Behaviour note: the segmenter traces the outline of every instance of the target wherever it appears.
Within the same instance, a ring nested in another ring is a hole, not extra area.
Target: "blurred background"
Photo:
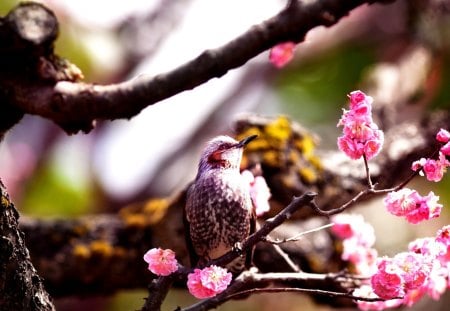
[[[364,87],[376,68],[394,68],[397,61],[410,50],[419,47],[432,55],[426,69],[430,76],[419,90],[429,95],[423,104],[425,110],[450,109],[450,4],[448,0],[399,0],[387,5],[361,6],[331,28],[319,27],[308,33],[305,41],[296,47],[294,60],[282,69],[277,69],[268,61],[268,51],[251,60],[244,66],[192,90],[174,96],[146,109],[133,119],[99,123],[92,133],[68,136],[52,122],[35,116],[27,116],[7,134],[0,147],[0,174],[13,201],[22,214],[35,217],[74,217],[91,213],[113,213],[126,204],[150,197],[167,196],[181,189],[195,177],[198,158],[205,141],[219,134],[232,134],[232,123],[237,115],[249,112],[272,116],[284,114],[321,136],[320,150],[336,149],[336,139],[339,135],[336,124],[347,102],[346,96],[350,91]],[[254,25],[276,14],[287,2],[276,0],[230,0],[226,1],[192,0],[175,1],[167,0],[90,1],[48,0],[43,2],[56,13],[60,23],[60,33],[56,48],[57,53],[77,65],[83,72],[87,81],[102,84],[119,82],[143,73],[154,74],[170,70],[193,58],[206,49],[219,47]],[[418,178],[414,183],[423,193],[432,190],[440,196],[445,208],[442,217],[414,227],[386,214],[377,200],[361,209],[376,229],[378,239],[377,246],[381,254],[393,254],[406,248],[407,242],[416,237],[434,236],[437,229],[449,223],[450,181],[449,177],[435,185]],[[298,294],[257,295],[245,301],[226,304],[219,310],[329,310]],[[145,291],[120,293],[114,297],[81,299],[67,298],[56,301],[58,310],[79,310],[84,306],[91,310],[132,310],[141,308]],[[195,301],[182,291],[173,290],[166,302],[168,310]],[[450,304],[448,297],[437,302],[426,300],[415,306],[414,310],[428,309],[443,310]],[[0,15],[5,15],[19,1],[3,0],[0,4]],[[392,87],[400,88],[409,81],[403,80],[390,83],[393,73],[387,70],[385,82]]]

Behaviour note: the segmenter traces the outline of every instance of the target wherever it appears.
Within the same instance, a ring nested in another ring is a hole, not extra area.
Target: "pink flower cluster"
[[[384,199],[384,204],[390,213],[396,216],[404,217],[409,223],[416,224],[428,219],[439,217],[442,207],[442,205],[438,203],[439,197],[435,195],[431,190],[428,195],[423,197],[415,190],[404,188],[403,189],[393,192],[388,193]]]
[[[384,139],[384,134],[372,120],[371,107],[373,101],[372,97],[366,95],[360,91],[354,91],[349,94],[350,102],[350,110],[344,110],[343,115],[339,121],[337,126],[343,126],[343,135],[338,138],[338,145],[339,149],[352,159],[358,159],[365,155],[368,160],[377,155],[381,150]]]
[[[436,136],[437,141],[444,145],[440,148],[438,159],[421,158],[420,160],[413,162],[412,166],[412,170],[416,171],[421,168],[420,174],[422,175],[425,174],[426,178],[430,181],[438,182],[442,179],[445,172],[450,165],[450,161],[447,160],[446,156],[450,156],[450,132],[444,129],[440,129]]]
[[[435,238],[424,238],[418,239],[410,243],[408,247],[408,251],[398,254],[392,258],[385,257],[381,258],[377,261],[377,271],[371,278],[371,286],[365,285],[353,292],[355,296],[372,298],[379,297],[385,299],[390,299],[401,297],[401,299],[381,301],[377,302],[369,302],[357,301],[358,307],[362,310],[381,310],[402,305],[411,306],[417,302],[427,294],[432,298],[437,300],[450,286],[450,224],[439,230]]]
[[[199,269],[195,269],[194,272],[189,274],[188,277],[187,286],[190,293],[198,299],[202,299],[212,297],[222,292],[227,288],[230,283],[232,279],[232,274],[225,269],[217,266],[212,265],[201,270]]]
[[[375,236],[373,228],[370,224],[366,223],[361,215],[345,214],[340,214],[333,216],[332,221],[334,224],[331,231],[334,235],[343,240],[343,250],[341,256],[342,260],[348,261],[353,264],[357,274],[369,276],[373,274],[375,270],[375,261],[377,257],[377,251],[372,247],[375,242]]]
[[[148,251],[144,256],[144,260],[149,264],[148,269],[153,273],[160,276],[165,276],[169,275],[174,272],[178,269],[178,263],[175,257],[175,253],[169,249],[153,248]]]
[[[244,179],[247,180],[250,186],[250,194],[255,210],[256,216],[260,216],[269,211],[270,207],[269,200],[271,196],[271,193],[269,188],[264,177],[262,176],[254,176],[253,173],[248,170],[244,170],[241,174]]]
[[[287,43],[282,43],[275,46],[270,50],[269,59],[270,61],[275,67],[280,68],[284,67],[285,65],[291,61],[294,55],[295,43],[291,42],[285,42]]]
[[[232,274],[228,273],[226,269],[213,265],[202,269],[195,269],[193,273],[188,274],[187,287],[191,294],[197,298],[202,299],[212,297],[220,293],[226,289],[232,280]],[[149,264],[148,269],[153,273],[160,276],[167,276],[178,270],[178,263],[175,257],[175,253],[171,249],[152,248],[144,256],[144,260]]]
[[[398,254],[392,258],[387,257],[379,258],[377,262],[377,271],[371,278],[371,284],[375,294],[384,299],[391,299],[405,296],[406,292],[420,288],[427,280],[431,271],[431,266],[424,256],[411,252],[404,252]]]

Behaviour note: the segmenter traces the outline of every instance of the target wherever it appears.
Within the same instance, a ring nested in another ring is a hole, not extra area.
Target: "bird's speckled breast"
[[[197,254],[202,257],[206,257],[212,259],[219,257],[228,251],[238,242],[240,242],[248,236],[250,229],[250,221],[252,205],[249,192],[249,185],[245,181],[237,170],[210,170],[199,176],[189,194],[186,209],[188,220],[190,223],[190,232],[193,245]]]

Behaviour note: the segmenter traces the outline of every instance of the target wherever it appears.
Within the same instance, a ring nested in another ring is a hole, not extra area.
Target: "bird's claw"
[[[241,254],[243,250],[242,243],[240,242],[236,242],[233,247],[232,249],[233,251],[239,253],[237,254]]]

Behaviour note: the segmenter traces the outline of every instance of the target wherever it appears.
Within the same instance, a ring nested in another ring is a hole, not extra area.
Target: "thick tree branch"
[[[93,126],[93,122],[97,119],[108,119],[131,118],[137,114],[146,107],[181,92],[192,89],[213,78],[221,77],[230,70],[241,66],[254,57],[279,43],[287,41],[301,42],[304,38],[308,31],[318,26],[332,26],[353,9],[363,4],[379,2],[383,3],[392,1],[372,0],[350,0],[346,1],[332,0],[293,2],[277,15],[261,24],[253,26],[245,33],[219,48],[204,51],[201,55],[171,71],[151,77],[143,75],[122,83],[111,85],[97,85],[62,81],[55,84],[44,81],[29,81],[20,76],[15,79],[7,81],[0,81],[10,92],[10,101],[23,112],[38,115],[54,121],[64,128],[67,132],[72,133],[82,130],[88,132]]]
[[[379,298],[362,298],[351,295],[351,286],[356,286],[360,281],[349,275],[337,274],[332,273],[328,274],[319,274],[299,272],[295,273],[259,273],[251,270],[244,272],[222,293],[212,298],[201,301],[191,306],[181,309],[181,311],[202,311],[216,308],[229,300],[244,297],[249,294],[262,293],[296,292],[307,293],[313,295],[328,296],[334,298],[356,299],[366,301],[383,301]],[[354,284],[349,287],[340,285],[345,284]]]

